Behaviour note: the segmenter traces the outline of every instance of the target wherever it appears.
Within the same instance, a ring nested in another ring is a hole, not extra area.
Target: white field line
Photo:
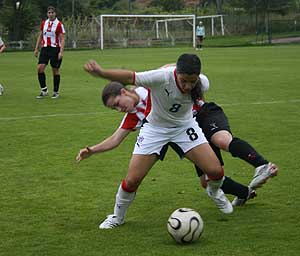
[[[94,115],[98,115],[101,113],[99,112],[87,112],[85,113],[76,113],[56,114],[49,114],[41,115],[29,116],[9,117],[0,117],[0,121],[5,121],[31,119],[40,119],[58,117],[64,117],[83,116]],[[257,105],[263,105],[276,104],[295,103],[300,103],[300,99],[293,99],[289,100],[270,101],[260,102],[240,103],[230,103],[218,104],[221,106],[228,106]],[[100,114],[103,115],[103,113]]]

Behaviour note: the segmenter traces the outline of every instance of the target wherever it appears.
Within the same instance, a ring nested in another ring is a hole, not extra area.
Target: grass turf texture
[[[86,60],[93,58],[107,68],[127,68],[141,71],[155,68],[167,63],[173,63],[181,53],[194,51],[190,49],[139,49],[65,52],[61,73],[61,97],[56,100],[50,99],[36,100],[39,90],[36,74],[36,61],[31,52],[7,53],[0,56],[0,82],[4,87],[4,95],[0,97],[0,153],[0,203],[0,255],[193,255],[299,255],[299,185],[300,179],[298,158],[299,154],[300,100],[299,44],[287,46],[228,48],[210,48],[200,52],[203,65],[203,73],[207,74],[211,82],[211,88],[206,98],[222,105],[230,120],[233,133],[251,143],[268,159],[277,163],[280,168],[279,176],[269,181],[263,188],[258,190],[258,197],[235,211],[231,216],[222,215],[200,187],[193,166],[186,160],[180,161],[170,149],[164,162],[157,163],[141,185],[136,198],[127,215],[126,224],[114,230],[99,230],[98,225],[105,216],[112,212],[116,190],[121,179],[125,176],[129,159],[137,133],[133,133],[120,147],[113,151],[93,156],[78,165],[74,160],[80,148],[97,143],[112,133],[118,126],[123,115],[103,107],[99,94],[106,81],[89,76],[81,69]],[[204,232],[199,242],[186,246],[177,245],[167,234],[166,222],[172,211],[180,207],[190,207],[198,211],[204,219]],[[246,185],[253,175],[253,167],[224,153],[226,174]],[[50,66],[47,70],[48,89],[52,90],[52,80]]]

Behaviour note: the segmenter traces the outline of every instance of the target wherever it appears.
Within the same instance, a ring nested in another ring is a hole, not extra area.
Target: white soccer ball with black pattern
[[[184,244],[193,242],[200,238],[203,231],[204,225],[203,221],[199,213],[192,209],[188,208],[179,208],[173,212],[170,216],[168,220],[167,227],[168,232],[171,236],[177,243]]]

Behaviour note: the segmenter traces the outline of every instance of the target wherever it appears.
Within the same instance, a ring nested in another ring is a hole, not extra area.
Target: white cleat
[[[278,167],[274,164],[273,163],[270,163],[263,165],[256,168],[255,171],[253,178],[249,185],[250,188],[254,190],[262,186],[268,179],[273,177],[277,175],[278,171]]]
[[[233,212],[233,208],[232,205],[225,195],[223,191],[220,188],[216,190],[211,188],[210,186],[206,186],[208,187],[206,188],[208,196],[212,199],[220,210],[221,211],[226,214],[229,214]]]
[[[46,91],[41,91],[41,92],[37,97],[36,95],[36,99],[42,99],[46,97],[47,95],[48,97],[48,90]]]
[[[111,229],[121,225],[125,222],[124,221],[119,219],[116,215],[110,214],[112,215],[108,215],[107,217],[99,226],[100,229]]]
[[[231,202],[232,206],[243,206],[248,200],[253,198],[257,196],[256,191],[252,189],[249,186],[249,192],[248,197],[243,199],[244,198],[241,198],[235,197],[232,202],[232,204]]]

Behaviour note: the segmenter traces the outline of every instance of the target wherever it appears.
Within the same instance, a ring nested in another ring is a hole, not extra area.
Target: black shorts
[[[60,53],[60,48],[56,47],[52,47],[48,46],[49,47],[42,47],[40,52],[38,64],[45,64],[47,65],[50,59],[50,63],[51,67],[56,68],[60,68],[62,61],[62,59],[59,60],[58,57],[59,51]]]
[[[199,41],[203,41],[204,37],[205,36],[197,36],[197,37]]]
[[[213,102],[209,102],[204,104],[199,111],[196,116],[196,122],[197,120],[199,126],[201,127],[204,134],[208,141],[211,142],[211,139],[212,135],[219,131],[224,130],[228,131],[230,134],[231,132],[228,120],[222,108]]]

